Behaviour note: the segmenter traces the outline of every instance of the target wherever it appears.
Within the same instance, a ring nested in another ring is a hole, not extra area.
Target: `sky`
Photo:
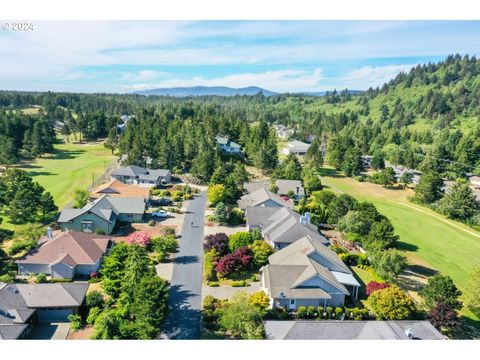
[[[95,92],[109,92],[122,93],[162,87],[219,86],[239,87],[256,86],[278,92],[322,91],[345,88],[359,90],[380,86],[402,71],[407,71],[416,64],[442,61],[447,55],[458,53],[478,56],[480,52],[480,21],[192,21],[37,21],[32,31],[0,30],[0,90]]]

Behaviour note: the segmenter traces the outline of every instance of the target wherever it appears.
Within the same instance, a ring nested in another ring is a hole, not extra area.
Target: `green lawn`
[[[406,251],[410,259],[419,266],[431,267],[452,277],[459,287],[463,288],[468,277],[472,270],[480,266],[480,261],[478,257],[480,253],[480,234],[465,225],[450,220],[426,208],[410,203],[407,199],[412,193],[407,191],[399,190],[387,190],[381,186],[369,183],[362,183],[350,178],[335,177],[330,173],[322,178],[322,183],[334,191],[347,193],[360,200],[373,202],[381,212],[390,218],[400,238],[400,248]]]
[[[71,201],[73,192],[77,188],[88,188],[92,183],[92,179],[96,179],[102,175],[106,168],[110,166],[114,159],[110,150],[104,148],[103,144],[68,144],[62,143],[55,145],[56,152],[43,158],[39,158],[28,164],[24,164],[19,167],[28,171],[35,181],[39,182],[48,191],[52,194],[58,207],[61,208]]]

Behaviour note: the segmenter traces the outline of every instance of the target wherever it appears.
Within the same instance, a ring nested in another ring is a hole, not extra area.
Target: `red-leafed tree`
[[[225,277],[235,272],[237,268],[237,259],[235,255],[233,254],[228,254],[224,256],[224,257],[220,259],[215,267],[215,268],[217,272],[221,277]]]
[[[151,237],[148,233],[141,231],[137,231],[128,236],[128,237],[126,241],[127,243],[132,244],[141,245],[139,246],[145,247],[149,245],[151,241]]]
[[[384,289],[390,286],[390,285],[388,282],[382,283],[374,281],[372,281],[367,284],[366,293],[368,295],[372,294],[374,292],[379,290]]]
[[[456,310],[452,308],[444,302],[438,302],[436,306],[427,314],[427,318],[432,324],[434,326],[439,330],[447,329],[451,329],[458,324],[458,315]]]
[[[227,235],[224,233],[215,233],[217,234],[212,234],[205,237],[206,241],[204,245],[204,250],[208,252],[209,251],[213,248],[215,248],[219,256],[222,256],[228,253],[229,250],[228,243],[229,240]]]

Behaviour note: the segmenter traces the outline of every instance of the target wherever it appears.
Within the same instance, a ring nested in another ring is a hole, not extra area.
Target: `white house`
[[[297,155],[297,156],[301,156],[305,155],[307,151],[310,146],[311,145],[297,140],[293,140],[293,141],[288,142],[287,146],[282,150],[285,155],[290,155],[288,154],[293,153]]]
[[[238,144],[232,141],[227,137],[218,135],[215,139],[216,139],[217,143],[221,150],[227,153],[234,154],[239,154],[241,151],[241,145]]]

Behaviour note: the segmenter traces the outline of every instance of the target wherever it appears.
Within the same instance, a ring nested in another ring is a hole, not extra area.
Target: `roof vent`
[[[411,328],[407,328],[405,331],[405,335],[409,338],[412,339],[413,337],[413,332]]]

